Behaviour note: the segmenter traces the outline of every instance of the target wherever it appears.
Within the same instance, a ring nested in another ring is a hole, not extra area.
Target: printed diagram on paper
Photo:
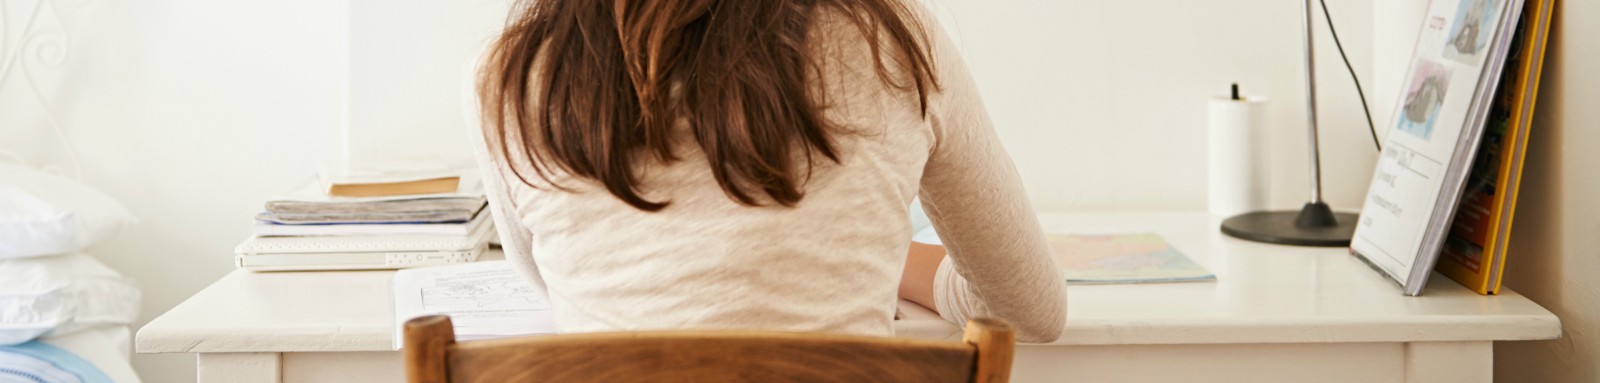
[[[536,334],[551,334],[556,332],[550,304],[504,260],[455,265],[409,269],[396,272],[394,282],[396,330],[395,347],[400,349],[405,321],[420,316],[438,314],[448,315],[452,321],[458,340],[485,339]]]
[[[473,272],[462,275],[439,276],[434,286],[421,287],[420,292],[423,312],[473,314],[497,316],[510,312],[544,310],[549,310],[549,305],[535,296],[530,285],[509,269]]]

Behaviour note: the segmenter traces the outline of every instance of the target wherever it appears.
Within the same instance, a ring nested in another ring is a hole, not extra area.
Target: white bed
[[[41,342],[68,352],[89,363],[112,381],[120,383],[136,383],[141,381],[129,362],[132,332],[128,326],[107,326],[63,336],[53,336],[40,339]]]
[[[0,1],[0,29],[0,111],[0,165],[19,165],[76,180],[82,175],[82,165],[63,123],[68,111],[57,106],[63,95],[64,79],[71,77],[69,59],[83,52],[73,52],[75,35],[71,18],[88,5],[65,10],[57,1],[24,2],[16,3]],[[125,302],[118,307],[130,307],[114,320],[80,320],[70,326],[65,325],[31,342],[0,347],[0,352],[11,362],[8,366],[24,365],[27,359],[44,360],[51,358],[26,352],[54,353],[71,363],[54,361],[61,370],[94,369],[99,375],[84,371],[80,377],[92,375],[95,379],[77,379],[85,382],[106,380],[123,383],[140,381],[129,362],[131,347],[131,326],[138,307],[138,290],[131,284],[114,298],[109,294],[100,301],[115,299]],[[20,312],[50,305],[35,305],[19,299],[19,290],[12,289],[0,310],[8,322],[0,323],[0,332],[15,331]],[[0,223],[14,222],[28,215],[19,213],[14,202],[26,193],[11,185],[0,185],[0,200],[0,210]],[[12,375],[0,374],[0,382],[74,381],[70,379],[42,379],[25,375],[23,371]],[[1,278],[0,284],[20,285],[17,276]],[[18,243],[14,235],[0,246]],[[96,254],[100,260],[116,254]],[[11,210],[5,210],[5,202],[13,202]],[[83,318],[88,309],[74,315]],[[14,272],[25,268],[10,266]],[[94,295],[98,293],[83,293],[74,296]]]
[[[0,382],[83,382],[88,383],[108,381],[122,383],[141,382],[129,362],[131,347],[131,325],[137,311],[139,294],[135,282],[117,283],[115,291],[99,291],[104,289],[80,289],[81,293],[71,294],[75,299],[62,299],[58,302],[48,302],[38,307],[68,306],[73,302],[99,307],[118,306],[118,316],[85,318],[91,310],[84,309],[59,311],[76,313],[77,318],[47,333],[31,342],[0,347],[0,354],[8,363],[0,363]],[[0,313],[8,313],[7,318],[24,318],[30,305],[17,303],[20,296],[14,285],[27,278],[14,276],[0,277],[0,295],[12,300],[0,301],[12,307],[0,307]],[[13,270],[0,270],[0,274],[12,274],[36,275],[13,262],[49,258],[78,257],[98,263],[98,257],[79,251],[72,253],[0,260],[0,268],[9,267]],[[63,171],[63,166],[30,164],[15,152],[0,148],[0,166],[21,165],[72,178]],[[0,199],[15,198],[19,192],[14,185],[0,185]],[[0,223],[16,218],[13,210],[0,209]],[[0,321],[0,332],[15,331],[13,322]],[[104,265],[94,265],[104,273],[116,273]],[[77,379],[61,378],[60,372],[66,372]],[[9,201],[0,200],[0,207]]]

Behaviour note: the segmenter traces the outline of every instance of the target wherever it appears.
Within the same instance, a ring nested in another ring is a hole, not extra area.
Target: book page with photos
[[[1425,236],[1442,191],[1448,181],[1446,175],[1457,160],[1459,143],[1471,120],[1475,101],[1492,53],[1493,43],[1508,3],[1517,0],[1438,0],[1431,4],[1416,46],[1382,152],[1377,164],[1351,248],[1403,285],[1410,285],[1411,272],[1425,241]]]

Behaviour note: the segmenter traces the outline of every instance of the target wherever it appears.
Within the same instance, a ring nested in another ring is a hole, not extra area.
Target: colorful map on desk
[[[1089,235],[1068,235],[1050,234],[1048,240],[1069,284],[1103,284],[1208,281],[1216,279],[1215,275],[1205,269],[1174,248],[1154,232],[1133,234]]]

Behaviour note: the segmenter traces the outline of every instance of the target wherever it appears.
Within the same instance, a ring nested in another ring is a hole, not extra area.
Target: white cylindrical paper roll
[[[1230,216],[1252,211],[1264,210],[1268,191],[1266,177],[1268,168],[1265,148],[1266,134],[1262,125],[1265,100],[1256,98],[1237,100],[1222,97],[1209,100],[1208,145],[1208,210],[1212,215]]]

